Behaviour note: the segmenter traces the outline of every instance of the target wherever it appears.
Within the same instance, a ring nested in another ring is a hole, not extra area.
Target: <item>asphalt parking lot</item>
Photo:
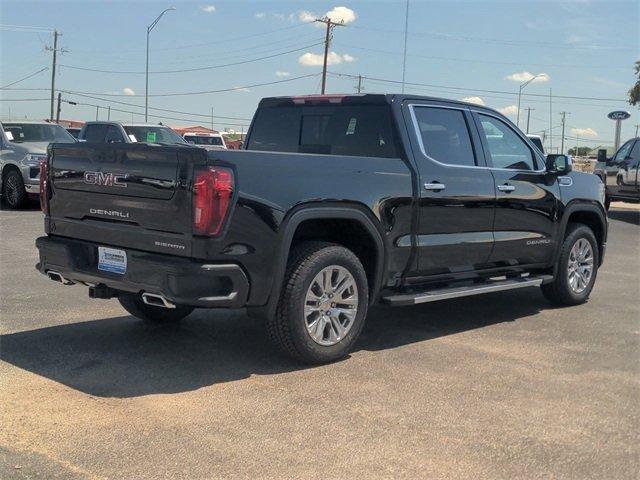
[[[348,360],[309,369],[279,356],[268,342],[262,324],[241,313],[196,311],[178,327],[150,327],[127,315],[116,301],[89,300],[85,287],[62,287],[36,272],[34,240],[43,231],[40,211],[0,211],[0,313],[0,478],[467,478],[637,478],[640,467],[640,210],[612,209],[607,255],[590,302],[574,308],[551,308],[536,288],[399,309],[375,308],[356,350]]]

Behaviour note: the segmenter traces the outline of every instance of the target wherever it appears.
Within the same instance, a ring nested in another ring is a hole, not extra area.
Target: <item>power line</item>
[[[214,65],[210,66],[185,69],[181,69],[160,71],[150,71],[149,74],[162,74],[183,73],[208,70],[251,63],[263,60],[277,57],[300,51],[322,44],[322,42],[319,42],[283,52],[253,59],[240,61],[224,64]],[[98,69],[61,64],[60,66],[71,69],[92,72],[114,74],[146,74],[146,71],[123,71]]]
[[[412,53],[407,53],[408,56],[412,57],[435,60],[470,63],[489,64],[518,66],[522,67],[527,66],[534,66],[544,68],[548,67],[567,68],[600,69],[599,70],[605,69],[609,70],[611,69],[630,70],[630,67],[623,67],[596,65],[581,65],[559,64],[545,64],[525,62],[512,62],[470,59],[457,58],[438,56],[431,56]],[[403,52],[384,50],[375,49],[340,43],[349,48],[375,53],[379,53],[397,57]]]
[[[62,92],[71,95],[98,100],[110,103],[141,108],[145,106],[111,99],[107,99],[95,96],[80,93],[68,90],[59,90]],[[201,117],[210,118],[211,114],[203,114],[166,109],[155,107],[148,107],[149,110],[153,110]],[[216,115],[216,118],[232,120],[238,120],[251,121],[251,118],[232,117],[219,115]]]
[[[473,88],[459,87],[411,82],[404,82],[408,85],[413,85],[438,88],[470,92],[482,92],[513,95],[518,95],[514,92],[495,90],[490,90]],[[622,102],[626,102],[626,99],[601,98],[597,97],[569,96],[567,95],[554,95],[554,98],[559,98],[585,100]],[[397,80],[383,79],[374,77],[362,76],[366,79],[385,83],[398,84],[403,83]],[[548,97],[548,95],[531,93],[522,93],[523,96],[540,97]],[[349,74],[333,73],[334,75],[352,78],[357,78],[357,75]]]
[[[6,88],[26,80],[35,76],[49,69],[49,67],[45,67],[31,74],[13,82],[8,84],[1,87],[0,88]]]

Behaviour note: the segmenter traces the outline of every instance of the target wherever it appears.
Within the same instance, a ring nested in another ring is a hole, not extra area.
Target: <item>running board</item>
[[[547,283],[553,280],[553,276],[549,275],[539,275],[516,278],[510,278],[498,280],[491,280],[478,284],[478,283],[462,286],[448,287],[407,294],[391,295],[382,297],[382,302],[394,306],[406,306],[448,299],[516,289],[528,287],[539,286],[544,283]]]

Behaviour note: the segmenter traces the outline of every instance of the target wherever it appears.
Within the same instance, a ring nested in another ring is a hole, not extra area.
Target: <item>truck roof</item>
[[[104,120],[99,120],[95,121],[89,121],[85,122],[85,125],[92,124],[115,124],[123,126],[138,127],[159,127],[172,128],[167,125],[158,124],[154,123],[136,123],[116,121]]]
[[[260,102],[259,107],[264,107],[311,103],[333,103],[337,104],[341,103],[358,104],[389,104],[395,102],[402,102],[406,100],[414,100],[440,102],[452,103],[471,107],[492,112],[500,113],[489,107],[459,100],[437,97],[409,94],[397,94],[393,93],[379,94],[350,94],[338,94],[290,96],[269,97],[263,98]]]

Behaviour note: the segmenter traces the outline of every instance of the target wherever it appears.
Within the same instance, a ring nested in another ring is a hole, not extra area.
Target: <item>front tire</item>
[[[144,303],[140,295],[134,294],[120,294],[118,299],[123,308],[131,315],[147,322],[164,324],[177,322],[190,314],[195,308],[183,305],[178,305],[174,308],[170,309],[149,305]]]
[[[280,298],[274,316],[267,321],[269,334],[272,340],[285,354],[299,361],[318,364],[332,362],[344,357],[350,352],[364,325],[369,301],[367,276],[361,262],[353,252],[341,246],[325,242],[305,242],[296,247],[290,255]]]
[[[567,233],[562,245],[555,280],[549,284],[542,285],[542,291],[544,295],[550,302],[560,305],[576,305],[586,302],[593,288],[596,279],[599,262],[599,253],[597,241],[591,229],[583,224],[573,223],[568,226]]]
[[[26,204],[28,197],[24,184],[22,174],[18,171],[14,169],[8,172],[3,181],[3,194],[5,202],[10,209],[20,209]]]

